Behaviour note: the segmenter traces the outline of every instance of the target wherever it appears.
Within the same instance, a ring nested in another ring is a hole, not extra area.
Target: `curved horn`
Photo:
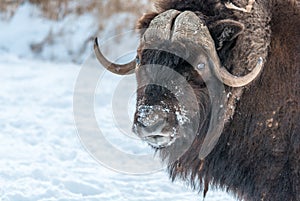
[[[136,64],[135,60],[132,61],[126,64],[116,64],[111,62],[106,59],[100,50],[98,43],[97,36],[94,41],[94,50],[96,57],[101,64],[108,70],[113,73],[120,75],[132,74],[133,73],[136,66]]]
[[[238,77],[229,73],[225,67],[219,65],[215,65],[215,66],[213,69],[214,72],[220,81],[229,86],[234,87],[242,87],[252,82],[261,72],[263,68],[263,59],[260,57],[254,69],[248,74],[244,76]]]
[[[206,25],[191,11],[184,12],[176,19],[174,27],[175,32],[173,34],[173,40],[189,39],[202,48],[207,52],[209,52],[211,57],[214,64],[212,69],[216,77],[222,82],[227,85],[231,87],[242,87],[248,84],[254,80],[261,72],[263,68],[263,59],[260,57],[254,69],[248,74],[244,76],[239,77],[235,76],[228,72],[226,68],[222,66],[219,58],[215,49],[215,45],[210,33]]]

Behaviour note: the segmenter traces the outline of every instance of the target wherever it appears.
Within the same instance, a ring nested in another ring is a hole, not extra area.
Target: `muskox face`
[[[178,139],[186,137],[188,130],[196,130],[197,126],[192,123],[199,124],[199,105],[204,103],[208,107],[207,103],[209,99],[207,92],[206,86],[201,77],[189,62],[184,59],[189,53],[184,44],[179,42],[173,42],[167,41],[157,41],[154,49],[143,49],[139,51],[138,59],[140,64],[135,70],[138,87],[137,94],[137,105],[134,120],[133,130],[136,134],[155,148],[161,148],[172,145]],[[209,63],[203,59],[203,67]],[[196,132],[192,132],[194,138]],[[192,139],[188,140],[191,144]],[[202,55],[204,59],[206,57]],[[194,121],[196,118],[198,121]]]
[[[217,107],[226,103],[215,101],[219,96],[220,83],[233,87],[241,87],[251,82],[261,72],[263,62],[259,61],[256,67],[247,75],[243,77],[236,77],[229,73],[221,64],[217,51],[221,51],[225,43],[234,39],[242,31],[243,27],[240,23],[230,20],[222,20],[213,24],[209,30],[204,21],[194,13],[190,11],[181,12],[176,10],[169,10],[156,16],[148,22],[148,28],[139,32],[141,33],[140,44],[137,53],[137,59],[127,64],[121,65],[111,63],[104,57],[99,49],[98,44],[96,39],[94,47],[97,58],[108,70],[114,73],[124,75],[135,72],[138,86],[137,93],[137,102],[134,120],[133,130],[140,138],[156,148],[175,147],[187,148],[192,142],[197,134],[208,132],[219,135],[222,131],[221,129],[215,129],[209,130],[208,127],[221,128],[222,116],[219,116]],[[218,118],[211,118],[213,108],[216,112]],[[209,88],[207,82],[214,86]]]

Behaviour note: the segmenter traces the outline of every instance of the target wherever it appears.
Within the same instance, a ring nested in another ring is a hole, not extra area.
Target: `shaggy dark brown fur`
[[[219,20],[230,19],[238,21],[244,25],[244,30],[237,38],[229,42],[225,42],[218,52],[221,61],[231,72],[237,75],[245,74],[254,67],[259,56],[263,58],[265,62],[263,73],[258,80],[243,89],[243,93],[236,105],[234,116],[225,126],[217,145],[204,161],[200,161],[198,156],[206,129],[202,129],[190,148],[179,158],[175,162],[168,165],[171,179],[178,178],[189,181],[193,187],[202,190],[210,185],[219,187],[233,193],[240,199],[255,201],[300,201],[300,69],[300,15],[298,1],[270,0],[256,0],[251,14],[227,9],[224,4],[228,0],[161,0],[156,2],[157,13],[148,13],[138,22],[138,28],[147,28],[150,22],[157,14],[169,9],[188,10],[193,11],[204,20],[209,28],[213,27]],[[176,144],[170,147],[158,150],[163,158],[172,161],[176,151]],[[241,7],[245,7],[247,0],[230,1]],[[236,89],[228,87],[225,89],[234,93]],[[217,38],[211,29],[214,40],[218,44]],[[194,87],[197,91],[199,87]]]

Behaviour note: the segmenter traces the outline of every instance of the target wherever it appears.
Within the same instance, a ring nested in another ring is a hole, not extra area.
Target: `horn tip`
[[[94,43],[97,47],[99,45],[98,42],[98,38],[96,37],[95,36]]]

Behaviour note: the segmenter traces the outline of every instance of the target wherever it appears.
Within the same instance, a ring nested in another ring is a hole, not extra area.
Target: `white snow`
[[[70,16],[60,22],[52,22],[41,17],[39,11],[25,2],[10,21],[0,21],[0,79],[1,83],[0,92],[0,201],[7,201],[77,201],[87,200],[108,201],[165,201],[202,200],[202,194],[193,191],[182,182],[178,181],[173,183],[169,180],[167,172],[163,170],[151,174],[131,175],[114,171],[103,166],[94,159],[84,147],[79,138],[74,120],[73,109],[73,98],[76,81],[82,66],[71,61],[79,62],[92,53],[91,48],[87,47],[81,52],[74,52],[77,46],[82,45],[87,35],[96,30],[91,29],[95,19],[88,14],[80,17]],[[103,133],[109,142],[124,152],[134,154],[153,154],[152,150],[144,143],[131,136],[126,136],[122,130],[116,128],[109,97],[106,101],[102,98],[113,96],[113,87],[117,85],[121,78],[106,72],[104,78],[107,88],[97,88],[95,96],[95,108],[97,123],[102,122]],[[64,29],[62,37],[56,37],[52,44],[47,45],[39,54],[33,53],[30,48],[31,43],[37,43],[45,38],[50,29],[55,35]],[[110,56],[115,58],[120,52],[127,53],[135,46],[136,38],[125,35],[126,41],[118,50],[109,52]],[[234,201],[232,197],[223,192],[217,191],[209,191],[205,201]],[[134,97],[131,93],[131,100],[125,103],[127,115],[132,116],[135,106]],[[130,128],[130,122],[121,122],[123,126]]]

